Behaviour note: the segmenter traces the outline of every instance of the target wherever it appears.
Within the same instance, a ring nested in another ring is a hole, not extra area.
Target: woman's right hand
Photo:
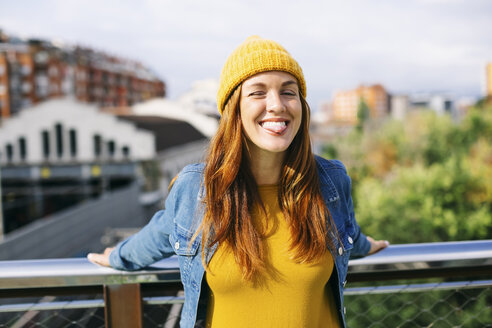
[[[87,256],[88,260],[93,263],[103,266],[108,267],[110,267],[109,258],[109,257],[111,253],[114,249],[114,247],[110,248],[106,248],[104,252],[105,253],[99,254],[101,253],[89,253]]]

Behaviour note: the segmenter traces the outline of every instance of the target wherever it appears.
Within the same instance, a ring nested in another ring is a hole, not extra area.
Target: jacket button
[[[179,241],[177,241],[174,246],[175,246],[175,249],[178,250],[180,246]]]
[[[348,238],[348,242],[351,244],[353,244],[353,239],[349,236]]]
[[[339,247],[338,252],[340,256],[343,254],[343,250],[342,247]]]

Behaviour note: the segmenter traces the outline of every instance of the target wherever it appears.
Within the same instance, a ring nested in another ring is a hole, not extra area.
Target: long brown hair
[[[257,185],[250,168],[246,147],[246,137],[242,129],[239,102],[241,94],[240,84],[231,95],[224,108],[218,130],[210,145],[204,173],[204,181],[206,193],[204,200],[205,211],[202,223],[195,236],[202,231],[202,259],[205,265],[208,252],[216,243],[224,243],[232,248],[235,260],[241,269],[244,280],[251,280],[257,275],[266,272],[265,251],[262,246],[262,232],[255,227],[251,215],[254,205],[264,208],[257,190]],[[305,99],[301,96],[302,110],[302,121],[298,132],[288,149],[283,165],[279,182],[278,201],[285,218],[290,225],[291,235],[290,251],[293,255],[293,260],[299,263],[316,261],[324,255],[328,247],[333,247],[331,239],[327,237],[327,229],[332,229],[331,218],[321,193],[319,179],[314,156],[311,149],[309,133],[310,109]]]

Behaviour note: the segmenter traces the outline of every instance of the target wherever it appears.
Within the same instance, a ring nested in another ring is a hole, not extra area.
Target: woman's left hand
[[[370,255],[378,252],[385,248],[390,244],[388,241],[384,240],[374,240],[372,237],[368,236],[367,237],[371,245],[368,255]]]
[[[89,253],[87,256],[88,260],[93,263],[103,266],[108,267],[110,267],[109,257],[111,253],[114,249],[114,247],[110,248],[106,248],[104,252],[105,253],[98,254],[100,253]]]

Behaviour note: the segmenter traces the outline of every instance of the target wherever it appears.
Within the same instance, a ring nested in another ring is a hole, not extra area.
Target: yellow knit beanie
[[[250,36],[230,54],[223,67],[220,78],[220,83],[217,98],[218,111],[222,114],[225,104],[233,91],[238,85],[246,79],[258,73],[268,71],[285,71],[297,78],[299,84],[300,92],[306,98],[306,86],[302,70],[296,60],[279,44],[275,41],[264,39],[258,36]]]

